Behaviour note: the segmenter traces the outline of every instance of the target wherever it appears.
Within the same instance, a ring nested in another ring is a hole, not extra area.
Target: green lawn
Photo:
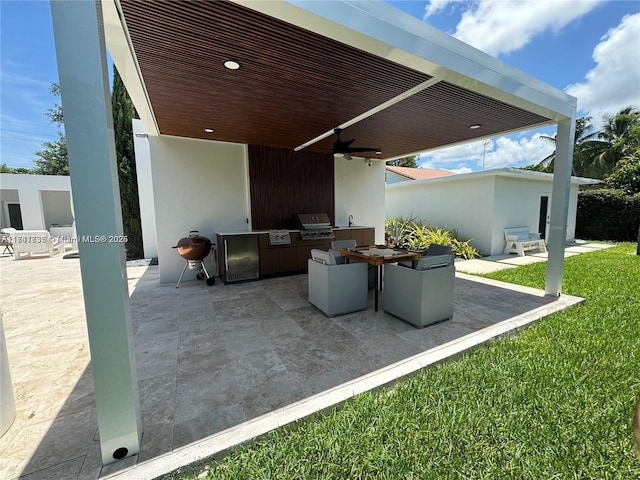
[[[640,479],[640,462],[636,461],[632,433],[633,408],[640,393],[640,257],[634,256],[635,244],[620,244],[613,248],[566,259],[563,292],[587,298],[584,304],[546,318],[517,335],[487,344],[456,360],[440,364],[390,388],[362,394],[327,413],[317,415],[264,436],[251,447],[239,447],[222,459],[208,461],[177,474],[176,478],[196,478],[198,473],[207,470],[209,479],[415,479]],[[495,273],[492,278],[543,289],[546,264],[536,264]]]

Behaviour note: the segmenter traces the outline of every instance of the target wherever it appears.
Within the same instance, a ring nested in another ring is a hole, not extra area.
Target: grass
[[[174,475],[183,478],[239,479],[640,479],[640,463],[635,457],[632,430],[633,409],[640,392],[640,257],[631,255],[636,245],[620,244],[613,248],[566,259],[563,291],[587,298],[583,305],[549,316],[521,333],[484,345],[456,360],[439,364],[389,388],[362,394],[329,412],[317,415],[264,436],[248,447],[238,447],[222,459],[206,461]],[[492,274],[492,278],[543,289],[546,264],[533,264]]]

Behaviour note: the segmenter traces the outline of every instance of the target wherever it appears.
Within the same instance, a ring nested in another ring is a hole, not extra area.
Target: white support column
[[[568,213],[573,155],[573,149],[575,133],[575,102],[574,104],[572,117],[558,122],[556,140],[556,149],[554,165],[554,173],[550,217],[548,248],[548,257],[545,286],[546,295],[560,296],[562,289],[562,284]]]
[[[115,146],[101,8],[99,1],[75,2],[52,0],[51,5],[72,187],[82,279],[103,465],[139,453],[141,422],[126,269],[124,244],[118,241],[123,232],[116,161]]]

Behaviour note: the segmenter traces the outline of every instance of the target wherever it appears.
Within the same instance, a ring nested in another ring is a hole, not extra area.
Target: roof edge
[[[544,172],[540,172],[510,167],[495,169],[458,174],[447,176],[416,180],[409,182],[401,182],[398,184],[389,184],[386,188],[393,188],[405,186],[408,184],[413,185],[436,182],[459,181],[463,181],[470,178],[500,176],[505,177],[528,178],[541,181],[553,181],[553,174]],[[583,177],[571,176],[571,184],[584,185],[593,185],[601,183],[601,180]]]

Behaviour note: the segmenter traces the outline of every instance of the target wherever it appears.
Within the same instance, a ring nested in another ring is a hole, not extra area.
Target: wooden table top
[[[412,252],[402,249],[389,247],[382,245],[351,248],[345,248],[341,249],[341,255],[348,258],[357,259],[364,261],[372,265],[382,265],[388,263],[394,263],[399,261],[412,260],[419,260],[422,255],[418,252]]]

